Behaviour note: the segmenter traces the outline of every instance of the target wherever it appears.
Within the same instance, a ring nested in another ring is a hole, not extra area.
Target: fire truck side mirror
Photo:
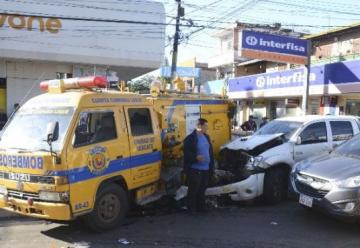
[[[56,122],[50,122],[47,124],[47,128],[46,139],[49,144],[57,140],[59,135],[59,124],[56,120]]]

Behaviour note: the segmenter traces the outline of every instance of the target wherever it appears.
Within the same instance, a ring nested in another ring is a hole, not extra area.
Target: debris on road
[[[129,245],[135,243],[127,240],[128,239],[122,238],[118,240],[118,243],[125,245]]]
[[[174,198],[177,202],[178,201],[184,198],[185,197],[186,197],[188,189],[188,187],[183,185],[176,191],[176,193]]]
[[[78,242],[72,244],[74,245],[70,247],[72,248],[87,248],[91,247],[91,244],[88,242],[82,241],[84,242]]]

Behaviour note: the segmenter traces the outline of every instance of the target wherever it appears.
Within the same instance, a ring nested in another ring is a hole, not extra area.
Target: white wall
[[[8,115],[12,113],[14,103],[20,103],[21,106],[24,103],[29,99],[41,93],[39,85],[41,81],[56,78],[56,72],[72,73],[72,66],[70,65],[49,63],[23,62],[6,62],[7,86],[7,111]]]
[[[0,57],[0,78],[6,78],[6,64],[4,59],[3,61]]]
[[[13,13],[19,13],[19,16],[0,15],[0,37],[4,37],[0,41],[0,56],[6,58],[27,59],[73,63],[82,63],[102,65],[156,68],[160,66],[164,56],[165,38],[165,25],[150,25],[145,23],[165,23],[165,11],[163,3],[143,0],[131,1],[120,1],[114,0],[100,1],[79,1],[75,0],[59,1],[42,1],[24,0],[22,1],[1,1],[1,8]],[[134,23],[120,23],[63,19],[59,17],[72,17],[84,19],[93,19],[121,20],[144,23],[140,24]],[[36,14],[53,17],[51,18],[34,18],[26,15],[35,15]]]

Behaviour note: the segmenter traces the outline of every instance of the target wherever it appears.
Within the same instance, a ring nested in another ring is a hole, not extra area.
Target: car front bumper
[[[355,219],[360,217],[360,188],[339,188],[335,187],[326,193],[323,197],[315,196],[301,190],[296,186],[294,176],[291,179],[293,190],[298,194],[302,194],[312,198],[312,207],[323,211],[337,217],[344,219]]]

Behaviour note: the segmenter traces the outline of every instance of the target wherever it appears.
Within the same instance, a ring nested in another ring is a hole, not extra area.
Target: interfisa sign
[[[276,35],[265,33],[252,31],[248,30],[245,30],[240,33],[239,42],[240,40],[239,52],[241,57],[251,58],[272,61],[296,64],[308,64],[308,41],[303,39],[299,39],[285,36]]]

